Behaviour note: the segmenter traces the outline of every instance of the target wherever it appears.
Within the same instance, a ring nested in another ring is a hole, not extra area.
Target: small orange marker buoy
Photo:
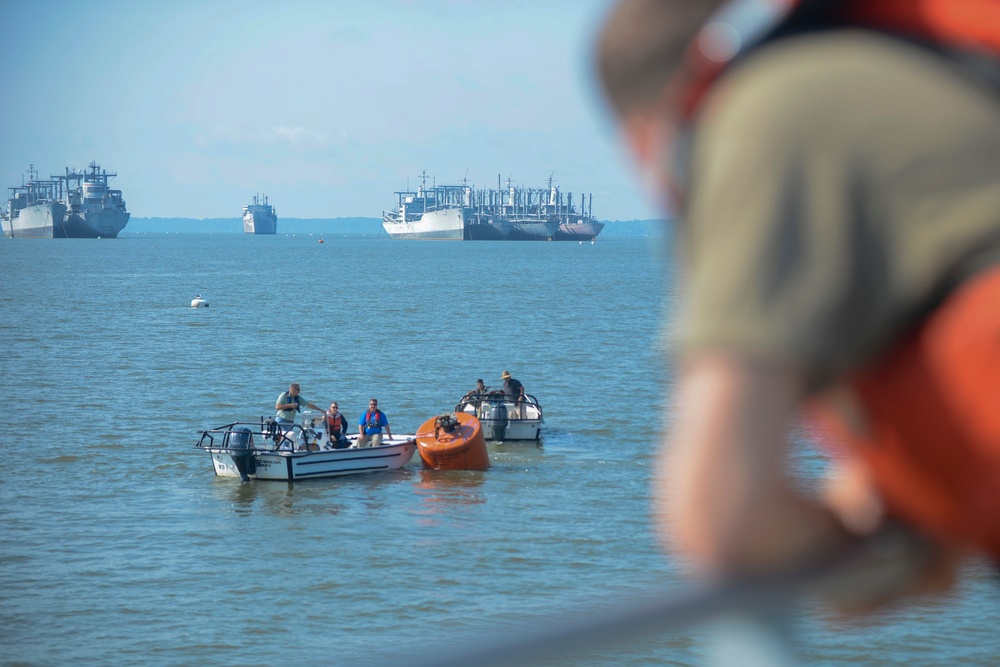
[[[431,468],[439,470],[486,470],[490,464],[484,436],[479,420],[471,414],[460,412],[431,418],[421,426],[416,435],[417,448],[425,468]]]
[[[324,244],[324,238],[323,240],[322,238],[318,240],[318,243],[322,244],[323,242]]]

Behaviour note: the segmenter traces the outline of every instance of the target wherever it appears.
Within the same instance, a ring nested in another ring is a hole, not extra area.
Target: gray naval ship
[[[393,210],[383,210],[383,228],[392,239],[458,240],[594,240],[604,228],[604,223],[595,219],[592,210],[592,195],[575,198],[572,193],[564,195],[550,177],[546,188],[516,188],[508,179],[506,188],[501,188],[499,181],[496,189],[476,189],[465,181],[460,185],[434,185],[427,187],[427,175],[424,171],[420,176],[422,183],[415,191],[396,191],[397,203]]]
[[[0,217],[0,225],[5,235],[11,238],[115,238],[127,224],[130,217],[121,191],[108,188],[109,180],[117,175],[101,169],[93,160],[85,171],[65,169],[65,174],[52,176],[47,180],[40,180],[33,164],[29,166],[28,181],[19,186],[10,187],[11,195]]]
[[[244,232],[248,234],[276,234],[277,219],[275,208],[268,203],[268,198],[264,195],[254,195],[252,203],[243,207],[243,213]]]

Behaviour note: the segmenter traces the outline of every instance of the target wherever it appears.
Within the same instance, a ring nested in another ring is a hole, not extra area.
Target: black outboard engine
[[[249,475],[255,473],[255,464],[253,455],[252,430],[246,427],[241,427],[228,432],[228,447],[229,453],[240,475],[242,482],[249,482]]]
[[[508,411],[506,405],[502,403],[497,403],[494,409],[493,417],[494,421],[493,432],[493,438],[496,440],[503,440],[508,422]]]

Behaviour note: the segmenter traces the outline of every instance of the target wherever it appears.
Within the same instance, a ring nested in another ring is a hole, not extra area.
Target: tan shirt
[[[920,319],[952,286],[979,268],[1000,259],[1000,97],[977,88],[936,55],[907,43],[855,30],[791,39],[765,47],[726,74],[707,100],[692,149],[687,207],[682,217],[689,286],[681,339],[684,351],[719,348],[800,367],[817,387],[877,354],[903,330]]]

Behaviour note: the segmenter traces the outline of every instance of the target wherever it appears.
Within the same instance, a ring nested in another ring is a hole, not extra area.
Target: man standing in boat
[[[505,370],[502,373],[501,378],[503,381],[503,390],[508,399],[520,402],[524,400],[525,391],[522,383],[510,375],[509,371]]]
[[[387,418],[383,412],[378,409],[378,399],[372,398],[369,403],[369,409],[361,415],[359,422],[360,431],[357,445],[359,448],[380,446],[382,442],[382,429],[384,428],[389,438],[393,437],[389,426]]]
[[[277,399],[275,408],[276,410],[276,422],[283,425],[290,425],[294,424],[296,413],[301,412],[301,406],[304,405],[315,410],[323,412],[323,409],[304,399],[300,394],[300,385],[297,383],[292,383],[287,391],[281,393]]]
[[[507,399],[518,404],[518,417],[523,419],[523,406],[525,391],[523,384],[511,376],[508,370],[503,370],[501,377],[503,381],[503,390]]]

